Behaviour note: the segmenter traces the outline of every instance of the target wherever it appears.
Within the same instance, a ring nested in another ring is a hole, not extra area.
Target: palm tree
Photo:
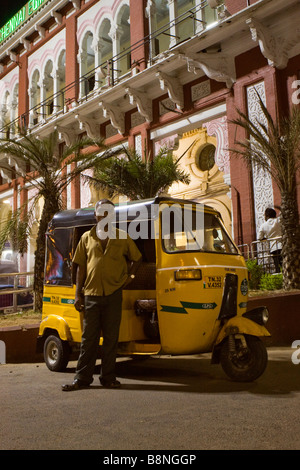
[[[45,138],[38,138],[31,134],[22,133],[20,139],[0,139],[0,154],[4,153],[13,157],[19,162],[23,162],[30,171],[22,175],[24,182],[28,181],[32,187],[36,188],[36,194],[31,202],[31,211],[23,207],[14,212],[2,231],[0,243],[6,240],[9,232],[13,232],[15,244],[22,255],[26,250],[26,240],[33,221],[33,209],[41,197],[44,203],[39,223],[36,243],[37,247],[35,254],[34,277],[35,309],[40,312],[42,306],[43,282],[45,251],[45,235],[48,225],[54,214],[63,208],[63,194],[68,185],[85,170],[94,167],[95,163],[99,158],[99,151],[103,160],[115,153],[104,146],[103,140],[95,141],[87,137],[82,137],[69,146],[59,149],[59,133],[55,131]]]
[[[123,148],[123,155],[119,157],[114,156],[104,160],[98,160],[95,167],[94,176],[84,178],[96,189],[106,190],[110,198],[116,195],[124,195],[131,200],[138,200],[152,198],[164,192],[173,182],[181,182],[189,185],[190,179],[188,174],[179,167],[179,162],[183,155],[176,160],[173,159],[172,151],[166,148],[161,148],[158,154],[152,158],[149,154],[145,153],[144,159],[133,149]]]
[[[257,93],[261,110],[265,119],[265,123],[257,121],[252,122],[246,114],[238,110],[239,118],[230,122],[244,129],[248,138],[242,141],[236,142],[238,146],[231,151],[243,158],[251,169],[255,164],[269,173],[279,189],[281,196],[282,247],[283,264],[282,269],[285,289],[300,289],[300,235],[299,216],[297,200],[297,177],[300,167],[300,111],[299,107],[293,107],[289,116],[274,120],[268,111],[259,94]]]

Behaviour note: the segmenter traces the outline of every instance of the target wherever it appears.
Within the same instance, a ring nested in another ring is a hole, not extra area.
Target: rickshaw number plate
[[[223,286],[223,277],[221,276],[205,276],[204,278],[203,287],[207,289],[222,288]]]
[[[51,303],[54,304],[58,305],[59,303],[60,297],[58,296],[53,296],[52,294],[51,299]]]

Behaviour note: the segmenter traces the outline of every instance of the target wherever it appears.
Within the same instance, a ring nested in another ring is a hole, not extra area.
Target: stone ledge
[[[28,325],[27,324],[20,326],[13,326],[0,328],[0,340],[4,341],[6,348],[6,363],[31,362],[38,362],[43,361],[43,355],[36,353],[36,341],[39,329],[39,324],[32,324]]]
[[[269,346],[290,346],[294,340],[300,339],[300,291],[294,291],[285,293],[269,294],[265,296],[249,297],[248,300],[248,310],[261,306],[266,306],[269,311],[269,320],[266,326],[272,336],[266,339],[266,344]]]

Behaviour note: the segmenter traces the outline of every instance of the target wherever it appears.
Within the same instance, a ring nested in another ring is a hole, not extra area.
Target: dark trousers
[[[275,272],[278,273],[279,273],[282,267],[282,260],[281,249],[273,251],[272,250],[271,255],[272,255],[275,267]]]
[[[93,377],[94,369],[98,354],[100,337],[102,331],[103,343],[101,351],[101,381],[110,382],[116,380],[115,371],[115,365],[116,361],[118,340],[122,309],[122,290],[119,289],[112,294],[107,296],[85,296],[85,309],[84,314],[82,339],[80,353],[77,365],[75,378],[79,379],[89,384],[93,382]]]

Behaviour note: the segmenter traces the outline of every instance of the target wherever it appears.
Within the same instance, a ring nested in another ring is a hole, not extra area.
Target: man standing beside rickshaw
[[[62,386],[62,391],[72,391],[87,387],[93,382],[93,374],[98,352],[100,336],[102,330],[103,342],[101,356],[101,370],[100,383],[107,388],[120,388],[121,384],[116,378],[115,368],[118,340],[122,309],[122,288],[134,278],[141,259],[141,254],[133,241],[127,233],[113,227],[112,222],[114,215],[114,205],[111,201],[104,199],[96,203],[95,210],[95,216],[97,223],[91,230],[83,234],[74,254],[73,261],[77,266],[76,284],[75,307],[78,311],[84,310],[83,331],[80,352],[73,384],[66,384]],[[127,272],[127,260],[131,262],[129,272]]]

